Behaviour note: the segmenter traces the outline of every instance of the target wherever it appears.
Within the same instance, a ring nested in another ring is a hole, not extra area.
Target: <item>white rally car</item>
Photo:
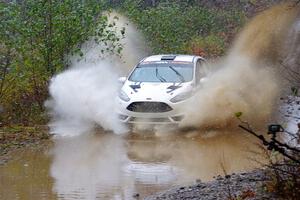
[[[204,72],[205,61],[202,57],[190,55],[154,55],[145,58],[139,62],[131,72],[128,77],[120,77],[119,81],[122,85],[119,92],[118,105],[118,116],[121,122],[128,123],[161,124],[178,124],[184,117],[184,108],[188,100],[194,93],[200,84],[205,79]]]

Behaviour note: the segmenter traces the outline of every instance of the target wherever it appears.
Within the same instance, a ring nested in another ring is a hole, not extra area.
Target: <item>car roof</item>
[[[185,62],[194,62],[194,59],[199,56],[191,55],[183,55],[169,54],[166,54],[162,55],[153,55],[145,58],[140,62],[152,62],[164,60],[180,61]]]

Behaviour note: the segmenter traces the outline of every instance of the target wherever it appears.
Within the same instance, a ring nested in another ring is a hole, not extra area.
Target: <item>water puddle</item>
[[[139,134],[133,134],[125,136],[110,134],[97,133],[91,135],[55,140],[54,144],[42,150],[36,149],[25,149],[15,155],[15,159],[0,167],[0,199],[100,199],[141,199],[146,196],[169,188],[173,186],[182,185],[193,183],[197,180],[207,181],[220,174],[251,170],[260,165],[257,161],[263,161],[263,155],[255,142],[255,139],[245,133],[224,133],[211,136],[216,133],[211,133],[205,137],[201,134],[184,134],[162,136],[158,137],[153,135]],[[134,196],[138,193],[139,197]]]

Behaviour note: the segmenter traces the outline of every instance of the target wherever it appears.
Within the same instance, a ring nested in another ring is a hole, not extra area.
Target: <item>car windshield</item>
[[[147,63],[140,63],[134,70],[129,78],[130,81],[139,82],[187,82],[192,80],[193,78],[193,63],[191,62],[149,62]]]

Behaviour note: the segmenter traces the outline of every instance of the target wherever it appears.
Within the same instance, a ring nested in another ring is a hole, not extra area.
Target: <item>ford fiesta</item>
[[[154,55],[145,58],[139,62],[129,75],[128,78],[120,76],[119,81],[122,85],[119,92],[118,105],[118,115],[121,122],[128,123],[162,124],[178,124],[184,117],[184,108],[190,98],[204,79],[204,70],[205,62],[202,57],[190,55]]]

